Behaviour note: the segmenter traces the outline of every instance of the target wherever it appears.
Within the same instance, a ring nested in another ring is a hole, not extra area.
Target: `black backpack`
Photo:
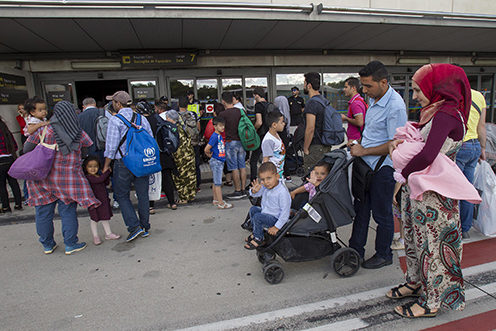
[[[167,153],[171,155],[177,151],[180,142],[179,133],[176,125],[170,122],[165,120],[157,114],[154,115],[157,121],[157,128],[155,134],[155,138],[159,147],[160,152]]]

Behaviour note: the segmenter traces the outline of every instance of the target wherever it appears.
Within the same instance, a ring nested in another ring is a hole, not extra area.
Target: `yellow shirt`
[[[472,105],[470,111],[467,126],[467,132],[463,140],[464,142],[473,139],[478,139],[478,135],[477,128],[480,118],[480,114],[478,110]],[[472,102],[476,104],[479,108],[481,110],[486,107],[486,103],[484,97],[481,93],[477,91],[472,89],[471,92],[472,98]]]

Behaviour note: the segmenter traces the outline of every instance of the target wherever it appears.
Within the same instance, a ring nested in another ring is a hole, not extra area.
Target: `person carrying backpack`
[[[93,143],[89,148],[88,154],[98,156],[102,162],[103,160],[103,155],[102,148],[98,148],[96,141],[96,137],[95,124],[99,116],[99,110],[96,106],[96,102],[94,98],[89,98],[84,99],[82,103],[82,107],[83,111],[77,115],[81,127],[89,136]]]
[[[240,199],[246,197],[245,187],[246,181],[246,166],[245,162],[246,152],[241,141],[239,134],[239,124],[242,117],[240,113],[244,111],[233,106],[234,97],[232,92],[226,91],[222,93],[222,103],[226,109],[219,114],[219,116],[225,119],[226,149],[226,161],[229,172],[232,171],[232,177],[234,182],[235,190],[233,193],[226,196],[229,199]]]
[[[172,175],[179,176],[179,173],[172,154],[177,151],[179,144],[179,133],[176,125],[170,122],[165,120],[165,111],[160,107],[156,107],[155,110],[159,112],[154,114],[147,102],[140,102],[137,106],[137,111],[144,114],[149,122],[160,149],[160,161],[162,169],[162,189],[165,193],[168,203],[167,208],[174,210],[178,209],[174,198],[174,185]],[[170,144],[167,140],[170,134],[176,137],[176,143]],[[150,201],[150,213],[154,214],[154,201]],[[170,147],[167,145],[173,145]]]
[[[325,104],[328,101],[319,93],[321,79],[320,74],[315,72],[309,72],[304,75],[305,79],[304,84],[304,93],[309,96],[309,100],[307,102],[303,113],[305,125],[305,135],[303,148],[304,152],[304,163],[303,167],[305,172],[309,172],[314,165],[321,159],[324,154],[330,152],[332,146],[325,145],[322,141],[325,113]]]
[[[266,97],[266,93],[262,87],[255,87],[253,93],[253,95],[256,102],[255,107],[255,111],[256,121],[254,125],[261,141],[269,129],[269,125],[267,123],[266,117],[268,113],[277,109],[277,108],[273,103],[267,102]],[[260,156],[263,153],[260,146],[257,150],[252,151],[250,159],[250,175],[251,181],[256,180],[258,175],[258,163]]]
[[[112,101],[114,110],[119,113],[111,118],[108,123],[105,151],[105,164],[102,171],[105,172],[110,168],[111,161],[114,160],[113,171],[115,195],[120,207],[124,221],[127,227],[129,234],[126,241],[129,242],[135,239],[140,235],[143,237],[148,237],[150,228],[149,217],[149,204],[148,193],[149,179],[148,175],[140,177],[135,176],[125,164],[123,158],[126,153],[127,144],[121,144],[121,142],[128,132],[128,127],[125,122],[118,117],[119,115],[129,122],[133,122],[133,117],[137,115],[140,121],[141,127],[153,137],[153,133],[147,119],[143,116],[134,113],[130,107],[132,100],[129,94],[124,91],[117,91],[112,95],[105,98]],[[138,219],[130,198],[131,183],[134,185],[138,201]]]
[[[200,147],[199,145],[201,136],[200,135],[200,118],[197,113],[188,110],[188,98],[185,96],[181,96],[179,99],[179,109],[180,121],[184,128],[186,133],[190,139],[195,153],[196,182],[196,188],[197,192],[201,191],[200,187],[201,183],[201,175],[200,166],[201,162]]]

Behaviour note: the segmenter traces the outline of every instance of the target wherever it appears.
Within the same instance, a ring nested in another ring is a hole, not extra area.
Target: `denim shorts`
[[[240,169],[244,169],[246,167],[245,160],[246,156],[246,152],[243,147],[240,141],[232,141],[230,142],[226,142],[226,157],[227,167],[229,171]]]
[[[224,164],[224,162],[218,160],[212,157],[209,162],[213,175],[213,181],[215,186],[222,186],[222,179]]]

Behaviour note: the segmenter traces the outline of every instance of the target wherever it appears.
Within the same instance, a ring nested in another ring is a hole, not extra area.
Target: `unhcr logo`
[[[155,154],[155,149],[152,147],[148,147],[150,148],[145,148],[144,153],[146,157],[150,158],[154,156]]]
[[[147,158],[143,158],[143,162],[151,162],[155,160],[156,158],[155,153],[155,149],[153,147],[149,147],[144,149],[144,154],[146,157]]]

